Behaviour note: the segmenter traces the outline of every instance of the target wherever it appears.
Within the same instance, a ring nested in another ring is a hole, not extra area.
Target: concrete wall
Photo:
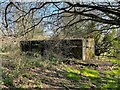
[[[24,41],[20,41],[20,46],[22,51],[26,52],[27,51],[36,51],[41,52],[39,53],[43,56],[45,56],[46,53],[47,55],[46,50],[47,52],[51,52],[51,51],[59,55],[59,54],[63,56],[64,57],[74,58],[79,59],[87,60],[92,58],[94,54],[94,40],[90,38],[86,39],[80,38],[82,39],[71,39],[55,40],[40,40]]]
[[[95,52],[94,48],[95,50],[94,45],[95,45],[94,40],[93,38],[86,38],[88,39],[83,39],[83,49],[82,47],[83,51],[83,55],[82,58],[85,62],[85,60],[89,60],[93,58],[94,56],[94,50]]]

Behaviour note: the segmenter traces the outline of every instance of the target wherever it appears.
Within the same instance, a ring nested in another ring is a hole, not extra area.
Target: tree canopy
[[[11,25],[15,25],[19,22],[22,21],[22,24],[24,24],[28,22],[32,22],[33,21],[32,25],[26,27],[24,31],[25,32],[21,31],[20,35],[24,35],[27,33],[32,31],[34,27],[35,27],[44,23],[44,27],[46,25],[50,25],[52,22],[52,26],[48,26],[51,27],[53,26],[56,31],[59,29],[64,29],[62,28],[70,27],[78,23],[86,21],[93,21],[107,25],[113,26],[114,24],[114,28],[119,28],[120,26],[120,2],[78,2],[80,3],[76,2],[77,3],[58,1],[60,2],[37,2],[33,4],[33,2],[30,3],[26,6],[29,6],[29,8],[24,8],[26,7],[22,4],[27,4],[27,2],[23,3],[17,2],[7,2],[5,5],[3,13],[4,18],[3,19],[3,23],[2,23],[5,29],[7,30],[9,29]],[[63,25],[62,21],[67,17],[69,18]],[[27,20],[31,15],[31,21]],[[108,28],[111,29],[111,27]],[[2,6],[2,3],[1,4]],[[15,29],[15,26],[14,27]]]

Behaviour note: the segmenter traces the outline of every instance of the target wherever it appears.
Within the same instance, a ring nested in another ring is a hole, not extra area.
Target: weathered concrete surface
[[[87,60],[85,59],[89,59],[93,56],[91,55],[94,54],[94,46],[93,48],[94,44],[93,46],[94,42],[93,39],[80,39],[76,38],[78,39],[70,39],[54,40],[38,40],[24,41],[20,41],[20,45],[21,49],[23,52],[30,51],[34,51],[41,52],[39,53],[43,56],[47,54],[46,51],[49,52],[51,51],[59,55],[61,55],[65,57],[75,58],[80,59]]]

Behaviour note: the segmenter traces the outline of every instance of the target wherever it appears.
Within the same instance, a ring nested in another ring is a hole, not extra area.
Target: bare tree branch
[[[12,6],[16,8],[18,10],[24,13],[25,14],[20,15],[17,19],[12,22],[15,23],[16,23],[23,18],[27,18],[32,11],[33,16],[34,14],[37,10],[42,10],[46,5],[46,10],[45,8],[46,11],[49,7],[47,7],[47,5],[54,5],[52,6],[56,8],[55,10],[54,8],[53,12],[51,8],[51,14],[45,15],[45,11],[41,18],[37,18],[40,19],[39,21],[40,22],[38,22],[30,27],[27,28],[25,33],[23,34],[25,34],[31,31],[32,30],[34,29],[30,29],[34,27],[35,27],[41,23],[42,23],[42,22],[44,18],[57,17],[56,22],[59,21],[59,22],[63,20],[65,16],[65,14],[69,14],[67,15],[70,16],[75,15],[75,19],[76,18],[80,16],[82,16],[81,20],[79,20],[73,21],[75,20],[73,16],[73,19],[69,19],[68,21],[69,23],[64,24],[67,26],[61,26],[57,24],[58,25],[58,29],[65,27],[68,27],[81,22],[89,20],[88,21],[92,20],[90,21],[95,21],[100,23],[104,23],[110,25],[108,24],[113,25],[115,25],[120,27],[120,3],[116,2],[104,2],[100,3],[98,2],[94,3],[96,2],[88,3],[84,2],[80,3],[62,2],[40,2],[40,4],[31,8],[30,9],[26,11],[21,9],[16,4],[12,2],[11,2],[7,4],[5,10],[5,28],[8,28],[9,24],[8,26],[8,21],[7,17],[8,12],[7,11],[10,6],[12,7]],[[53,24],[54,26],[55,24],[55,20]],[[36,20],[37,22],[38,20],[36,18]],[[56,25],[55,27],[57,27]],[[22,31],[21,33],[23,33]],[[66,17],[67,19],[67,16]],[[35,20],[34,18],[33,19]]]

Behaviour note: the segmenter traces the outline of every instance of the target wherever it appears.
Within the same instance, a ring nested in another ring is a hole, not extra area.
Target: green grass
[[[56,86],[71,88],[71,87],[74,88],[78,87],[79,88],[92,88],[90,87],[101,88],[102,90],[106,90],[108,88],[118,88],[120,87],[118,83],[120,83],[119,81],[120,79],[120,67],[118,67],[119,61],[120,60],[114,59],[110,59],[109,62],[112,62],[114,67],[112,70],[104,70],[103,68],[102,72],[99,70],[93,68],[95,67],[88,67],[80,65],[70,65],[61,62],[65,60],[57,60],[57,58],[52,56],[52,58],[50,55],[50,58],[46,59],[43,58],[38,55],[36,55],[30,56],[25,54],[21,54],[21,52],[20,52],[18,53],[17,53],[9,55],[8,54],[2,56],[3,60],[2,62],[3,66],[2,65],[3,82],[2,80],[3,85],[7,86],[8,87],[24,88],[28,88],[33,87],[37,88],[53,87],[58,87]],[[83,62],[82,60],[81,62]],[[77,68],[75,67],[77,66]],[[64,82],[64,86],[63,84]]]
[[[115,64],[120,64],[120,60],[113,58],[114,59],[109,59],[109,62],[111,62]]]
[[[80,70],[71,68],[69,67],[65,68],[65,69],[67,72],[66,77],[71,80],[78,81],[76,82],[83,80],[82,82],[85,82],[86,80],[87,84],[88,82],[87,87],[91,87],[92,84],[95,85],[96,88],[106,89],[109,88],[114,88],[112,89],[116,88],[119,88],[120,86],[119,87],[119,82],[118,82],[120,79],[120,69],[116,70],[103,71],[104,76],[103,74],[102,76],[98,70],[88,69],[90,68],[84,68]],[[81,83],[80,86],[84,87],[83,83],[82,85]],[[83,78],[84,76],[84,80]]]

